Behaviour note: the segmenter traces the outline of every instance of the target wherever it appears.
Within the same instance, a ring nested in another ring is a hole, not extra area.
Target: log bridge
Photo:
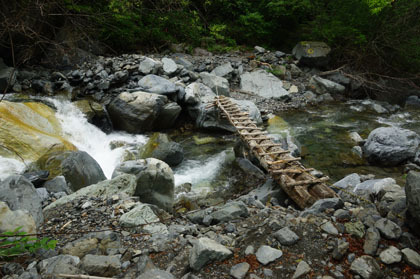
[[[314,169],[304,167],[300,161],[301,158],[296,158],[291,155],[290,151],[282,149],[280,144],[274,143],[271,138],[267,136],[267,132],[262,130],[250,117],[248,113],[241,110],[231,99],[224,96],[216,96],[214,102],[209,104],[208,108],[216,106],[221,113],[221,117],[227,119],[236,129],[236,131],[242,141],[253,155],[259,160],[260,164],[273,178],[296,204],[302,209],[309,207],[315,202],[320,199],[337,197],[336,193],[325,183],[330,179],[326,177],[318,178],[311,174]]]

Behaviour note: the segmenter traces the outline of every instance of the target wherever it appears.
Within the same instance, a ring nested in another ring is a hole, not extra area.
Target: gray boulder
[[[386,264],[390,264],[399,263],[402,259],[402,255],[401,251],[397,248],[393,246],[391,246],[389,247],[380,253],[380,258],[382,262]]]
[[[289,228],[287,227],[285,227],[281,229],[274,233],[274,237],[283,245],[289,246],[294,244],[300,239],[298,235]]]
[[[412,171],[408,173],[406,181],[405,189],[407,205],[407,217],[409,226],[418,234],[420,234],[420,172]]]
[[[302,64],[313,67],[323,67],[327,65],[329,61],[329,53],[331,52],[331,48],[326,44],[322,42],[306,41],[302,41],[295,46],[292,51],[293,55],[298,59],[300,64]]]
[[[200,103],[208,103],[213,101],[216,94],[207,86],[201,83],[195,82],[190,84],[185,88],[185,90],[184,103],[188,105],[192,106],[196,105]]]
[[[138,85],[144,90],[142,91],[158,94],[162,94],[166,95],[176,93],[178,90],[175,84],[168,80],[162,77],[155,75],[150,74],[142,78],[138,83]]]
[[[174,202],[174,176],[170,167],[164,162],[154,158],[143,159],[145,160],[128,161],[124,162],[117,166],[113,173],[112,177],[116,177],[124,173],[132,174],[136,176],[137,186],[134,194],[139,197],[141,202],[153,204],[168,211],[172,211],[172,207]]]
[[[224,77],[232,73],[234,70],[230,62],[225,63],[215,68],[211,73],[212,74],[217,76]]]
[[[189,258],[190,267],[195,271],[199,271],[203,267],[209,263],[213,261],[220,261],[224,260],[234,254],[228,249],[224,246],[220,244],[215,241],[205,237],[202,237],[195,242],[191,250]]]
[[[283,253],[282,251],[271,247],[266,245],[263,245],[257,250],[256,255],[257,259],[261,264],[266,265],[282,257]]]
[[[409,130],[396,127],[382,127],[374,130],[370,133],[366,142],[363,147],[365,156],[370,163],[386,166],[395,166],[407,160],[413,159],[420,143],[418,135],[414,132]]]
[[[233,278],[238,279],[244,279],[250,267],[250,266],[247,262],[243,262],[232,266],[232,268],[230,270],[230,274]]]
[[[168,135],[161,133],[154,133],[150,138],[148,142],[139,150],[140,158],[144,159],[149,158],[155,158],[163,161],[171,166],[177,166],[183,161],[184,157],[184,152],[182,146],[178,143],[169,140]]]
[[[346,90],[344,86],[340,84],[327,79],[324,79],[318,76],[313,76],[310,81],[309,84],[312,88],[312,90],[321,95],[327,93],[337,94],[342,93]]]
[[[86,186],[94,184],[98,182],[106,179],[106,178],[99,164],[87,153],[83,151],[73,151],[75,152],[70,152],[66,158],[62,161],[61,166],[62,175],[64,176],[67,183],[69,187],[72,191],[76,191]]]
[[[169,102],[166,96],[138,91],[131,93],[124,92],[118,95],[108,106],[108,111],[111,119],[116,129],[124,130],[131,133],[141,133],[145,131],[150,131],[156,129],[162,129],[171,127],[174,123],[181,111],[181,109],[177,104]],[[169,108],[167,104],[171,104]]]
[[[186,93],[184,101],[187,105],[187,110],[191,118],[195,120],[196,127],[210,129],[220,129],[234,132],[235,128],[226,120],[219,117],[219,111],[217,107],[206,108],[214,99],[216,95],[210,88],[200,83],[193,83],[186,87]],[[250,114],[250,118],[258,124],[262,124],[261,113],[253,102],[245,100],[236,100],[231,98],[231,100],[238,105],[241,110]]]
[[[241,86],[241,90],[247,91],[262,97],[267,98],[278,98],[289,94],[289,92],[283,88],[283,84],[282,81],[272,74],[260,69],[252,72],[247,72],[241,75],[241,80],[240,84]]]
[[[176,64],[182,65],[185,69],[189,70],[193,70],[194,66],[189,60],[188,60],[186,55],[181,53],[175,53],[172,57]]]
[[[30,181],[26,178],[22,176],[18,175],[13,175],[0,182],[0,200],[6,203],[10,210],[26,210],[30,214],[31,214],[37,226],[41,225],[44,219],[42,211],[42,204],[40,199],[35,188]]]
[[[163,68],[164,73],[167,75],[172,75],[177,71],[178,67],[177,65],[172,59],[168,58],[162,58]]]
[[[384,237],[391,240],[400,238],[402,234],[402,230],[401,229],[398,225],[391,221],[385,218],[382,218],[375,223],[375,228],[377,228]]]
[[[360,276],[364,279],[378,279],[382,278],[383,275],[380,267],[376,260],[370,256],[365,255],[360,257],[353,261],[351,265],[350,270],[354,273]]]
[[[215,93],[219,95],[229,96],[230,94],[229,88],[229,84],[228,80],[222,77],[212,74],[205,72],[203,72],[199,74],[204,84],[210,88]]]

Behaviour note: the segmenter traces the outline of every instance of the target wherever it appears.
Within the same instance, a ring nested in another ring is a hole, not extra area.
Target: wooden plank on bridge
[[[258,128],[256,123],[250,119],[249,114],[241,111],[239,107],[228,98],[224,96],[217,96],[212,104],[218,107],[222,117],[226,118],[236,129],[237,133],[241,136],[241,139],[251,152],[259,161],[261,165],[277,182],[288,195],[302,209],[310,206],[319,199],[337,197],[336,193],[325,183],[329,178],[328,177],[318,178],[309,173],[314,169],[307,169],[299,162],[300,158],[296,158],[290,155],[290,151],[281,149],[281,144],[274,143],[269,137],[263,135],[265,132]],[[251,131],[245,133],[239,130]]]

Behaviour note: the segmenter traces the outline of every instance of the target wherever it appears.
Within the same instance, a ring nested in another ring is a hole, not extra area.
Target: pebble
[[[385,250],[381,252],[379,256],[382,262],[386,264],[392,264],[400,262],[402,259],[402,255],[401,251],[397,248],[393,246],[390,246]]]
[[[257,259],[261,264],[266,265],[280,258],[283,254],[283,252],[282,251],[271,247],[266,245],[262,245],[257,251],[256,255]]]
[[[246,275],[250,267],[250,266],[248,263],[244,262],[233,266],[230,270],[230,275],[236,279],[243,279]]]
[[[308,263],[307,264],[304,260],[300,261],[292,278],[292,279],[303,278],[301,277],[307,274],[312,270]]]
[[[330,222],[327,222],[321,225],[321,229],[325,232],[332,235],[338,235],[338,231],[336,227]]]

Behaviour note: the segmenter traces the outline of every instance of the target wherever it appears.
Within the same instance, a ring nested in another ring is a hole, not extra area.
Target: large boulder
[[[405,188],[407,205],[408,212],[407,213],[407,217],[409,226],[413,229],[413,231],[420,235],[420,172],[410,171],[407,176]]]
[[[138,84],[143,90],[147,92],[166,95],[176,93],[178,90],[175,84],[168,80],[162,77],[155,75],[150,75],[143,77],[138,83]]]
[[[13,175],[4,180],[0,182],[0,200],[6,203],[11,210],[26,210],[30,214],[31,214],[37,226],[41,225],[43,221],[42,204],[40,199],[35,188],[29,180],[23,176],[17,175]]]
[[[119,195],[134,196],[136,189],[136,180],[134,176],[129,174],[123,174],[112,179],[103,181],[96,184],[85,187],[69,195],[63,197],[50,204],[44,209],[44,213],[47,214],[51,211],[56,209],[56,208],[74,200],[84,196],[91,197],[109,198],[115,195]]]
[[[174,200],[174,176],[170,167],[164,162],[154,158],[149,158],[142,160],[128,161],[124,162],[117,166],[113,173],[112,177],[115,177],[124,173],[132,174],[136,176],[137,184],[135,195],[139,197],[141,202],[157,205],[159,207],[168,211],[172,211]]]
[[[365,156],[369,162],[368,163],[386,166],[394,166],[406,161],[414,158],[418,147],[420,143],[418,135],[414,132],[409,130],[396,127],[381,127],[374,130],[370,133],[366,142],[363,147]]]
[[[14,231],[16,228],[21,227],[20,231],[27,232],[25,233],[31,234],[36,233],[36,226],[33,216],[23,210],[18,210],[12,211],[5,202],[0,202],[0,232],[7,232]]]
[[[63,152],[60,150],[55,151],[53,149],[52,152],[47,153],[35,163],[39,169],[48,170],[50,174],[50,179],[60,175],[64,177],[69,187],[72,191],[76,191],[82,188],[96,183],[105,180],[106,178],[99,164],[87,153],[83,151],[71,151]]]
[[[140,150],[140,158],[144,159],[149,158],[155,158],[163,161],[171,166],[175,166],[180,164],[183,160],[184,154],[182,146],[178,143],[169,140],[168,136],[166,134],[158,133],[154,133],[150,138],[148,142]]]
[[[226,120],[219,117],[219,111],[217,107],[206,108],[210,102],[212,102],[216,96],[209,87],[200,83],[192,83],[186,87],[186,93],[184,101],[187,105],[187,110],[191,118],[193,118],[197,127],[208,129],[220,129],[234,132],[235,128]],[[261,113],[253,102],[245,100],[238,100],[231,98],[230,100],[237,104],[241,110],[250,114],[250,118],[258,124],[262,124]]]
[[[140,133],[156,129],[162,129],[171,127],[174,123],[181,111],[181,107],[174,103],[169,102],[167,97],[162,95],[138,91],[131,93],[124,92],[118,95],[108,106],[108,111],[114,126],[117,129],[124,130],[131,133]]]
[[[33,161],[37,160],[54,146],[62,146],[62,150],[76,150],[76,147],[62,137],[61,125],[55,115],[55,111],[49,107],[43,104],[34,102],[19,103],[11,102],[3,100],[0,104],[0,156],[8,158],[13,158],[18,160],[25,159],[23,160]]]
[[[327,65],[329,61],[329,53],[331,52],[331,48],[327,44],[322,42],[306,41],[302,41],[295,46],[292,51],[293,55],[298,59],[300,64],[302,64],[313,67],[323,67]]]
[[[85,99],[79,100],[72,103],[87,117],[88,122],[98,127],[105,132],[108,133],[112,131],[112,125],[109,119],[109,115],[108,115],[107,111],[103,105],[93,101]]]
[[[282,81],[272,74],[260,69],[252,72],[247,72],[241,75],[241,80],[240,84],[241,86],[241,90],[243,90],[265,98],[278,98],[289,94],[289,92],[283,88],[283,84]]]
[[[222,77],[212,74],[205,72],[203,72],[199,74],[204,84],[210,88],[215,93],[219,95],[230,96],[229,89],[229,84],[228,80]]]

